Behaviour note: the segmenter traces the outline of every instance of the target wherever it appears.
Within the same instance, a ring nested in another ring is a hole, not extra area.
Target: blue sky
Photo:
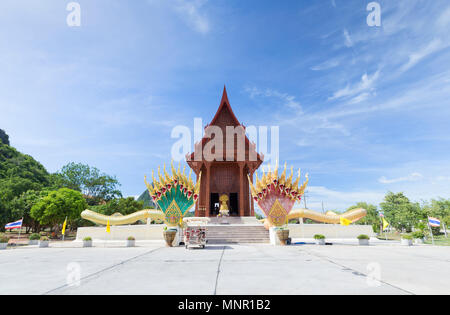
[[[0,6],[0,128],[5,129],[15,147],[33,156],[53,172],[71,161],[87,163],[119,178],[124,195],[138,195],[145,190],[143,176],[171,158],[170,150],[175,140],[170,137],[172,128],[178,125],[193,127],[193,117],[201,117],[206,124],[215,115],[225,83],[234,113],[245,125],[275,125],[280,127],[280,160],[310,173],[307,206],[320,211],[322,200],[327,209],[343,210],[358,201],[380,202],[387,191],[404,191],[413,201],[450,196],[450,3],[446,0],[416,0],[378,1],[382,9],[382,27],[369,27],[366,22],[368,1],[356,0],[291,1],[235,0],[146,0],[80,0],[82,27],[68,27],[66,5],[71,1],[55,0],[2,0]]]

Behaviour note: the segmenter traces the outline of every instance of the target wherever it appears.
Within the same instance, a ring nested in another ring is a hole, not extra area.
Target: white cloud
[[[329,97],[329,100],[333,100],[341,98],[350,97],[355,96],[361,93],[366,95],[368,91],[373,91],[375,90],[374,86],[380,75],[380,69],[370,76],[366,73],[362,76],[360,82],[353,86],[348,85],[344,88],[337,91],[332,95],[334,96]],[[364,99],[364,95],[359,95],[359,99]]]
[[[313,210],[321,211],[322,201],[323,201],[325,210],[334,210],[343,211],[359,202],[368,202],[377,205],[384,199],[384,193],[380,192],[372,191],[339,191],[330,189],[323,186],[309,186],[307,189],[308,192],[307,197],[307,207]]]
[[[182,18],[186,20],[187,24],[191,27],[196,31],[202,34],[207,34],[210,30],[210,24],[208,19],[205,14],[201,12],[202,7],[207,3],[207,0],[177,0],[175,6],[176,10]]]
[[[340,59],[336,58],[335,58],[328,60],[315,66],[311,67],[311,70],[315,71],[319,71],[331,69],[336,67],[340,65]]]
[[[409,60],[401,69],[402,71],[406,71],[413,67],[423,59],[432,54],[448,46],[448,44],[444,44],[440,39],[435,39],[428,44],[428,45],[417,51],[409,55]]]
[[[436,24],[438,27],[442,28],[446,28],[450,23],[450,7],[447,8],[447,9],[443,11],[439,18],[437,19]],[[448,32],[448,29],[447,30]]]
[[[244,89],[248,93],[251,98],[260,97],[273,97],[281,100],[285,106],[295,110],[301,111],[301,104],[297,101],[295,96],[289,95],[290,94],[280,92],[276,90],[270,89],[261,90],[256,87],[248,87]]]
[[[417,181],[423,178],[423,175],[419,173],[415,172],[416,173],[413,173],[408,176],[396,178],[388,179],[384,176],[382,176],[379,180],[380,183],[385,184],[390,184],[402,182],[408,182]]]
[[[353,46],[353,42],[351,38],[347,29],[344,29],[344,31],[345,45],[347,47],[351,47]]]

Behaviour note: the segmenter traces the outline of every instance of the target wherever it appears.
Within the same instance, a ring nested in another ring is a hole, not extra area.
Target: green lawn
[[[437,236],[434,236],[435,244],[435,245],[444,246],[450,246],[450,237],[448,238],[445,237],[445,235],[441,235]],[[426,244],[432,244],[432,241],[430,237],[425,243]]]

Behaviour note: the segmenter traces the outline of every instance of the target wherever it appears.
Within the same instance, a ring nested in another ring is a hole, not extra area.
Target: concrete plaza
[[[403,247],[399,245],[380,243],[367,248],[351,244],[336,244],[332,246],[298,245],[275,247],[268,245],[210,245],[204,250],[177,248],[167,248],[160,242],[138,243],[136,248],[127,248],[121,243],[102,243],[93,248],[81,248],[79,243],[51,244],[51,248],[41,249],[32,246],[0,251],[0,294],[190,294],[194,295],[267,294],[285,295],[296,294],[450,294],[450,247],[425,246]]]

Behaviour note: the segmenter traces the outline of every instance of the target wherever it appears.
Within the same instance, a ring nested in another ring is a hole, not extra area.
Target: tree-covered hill
[[[152,209],[156,208],[156,206],[154,202],[152,201],[150,196],[147,190],[145,190],[139,197],[137,200],[138,201],[140,201],[144,203],[144,208],[148,209]]]
[[[29,190],[39,190],[43,187],[49,185],[50,181],[50,176],[43,165],[30,156],[21,153],[11,146],[0,143],[0,190],[2,195],[1,199],[11,199],[11,198]]]

